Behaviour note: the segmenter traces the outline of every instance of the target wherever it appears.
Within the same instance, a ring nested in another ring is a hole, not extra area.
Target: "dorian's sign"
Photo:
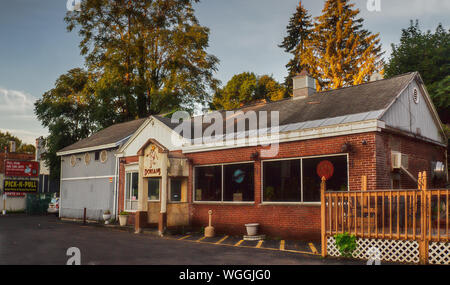
[[[16,192],[29,193],[33,193],[37,192],[38,188],[38,181],[34,180],[16,180],[6,179],[4,182],[4,192],[7,193]]]
[[[148,177],[161,176],[161,154],[158,147],[154,144],[150,144],[145,150],[144,155],[144,177]]]
[[[5,165],[5,175],[8,176],[12,176],[33,177],[38,177],[39,175],[39,162],[31,161],[24,161],[6,160]]]

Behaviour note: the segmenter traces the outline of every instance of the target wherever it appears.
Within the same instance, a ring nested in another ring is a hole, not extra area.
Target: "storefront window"
[[[160,178],[148,178],[148,200],[151,201],[159,201],[160,197],[159,195],[160,191]]]
[[[301,162],[299,158],[294,160],[273,161],[263,162],[263,202],[301,202]]]
[[[181,194],[182,180],[180,179],[171,179],[170,186],[170,201],[175,202],[180,202],[181,200]]]
[[[224,165],[224,196],[223,194],[224,201],[232,201],[236,202],[245,201],[254,201],[254,163],[247,163],[245,164],[238,164]]]
[[[308,158],[303,159],[303,202],[320,202],[320,192],[321,176],[326,176],[326,187],[327,191],[346,191],[348,187],[347,156],[330,156],[326,157]]]
[[[222,172],[222,166],[208,166],[204,167],[195,167],[195,176],[194,183],[195,187],[194,196],[195,201],[221,201]]]
[[[125,199],[125,210],[137,210],[138,206],[138,172],[128,172],[127,171],[125,180],[126,184]]]
[[[347,156],[343,155],[329,156],[276,161],[269,161],[263,162],[263,202],[320,202],[320,191],[321,177],[325,176],[327,180],[326,185],[327,191],[346,191],[348,187]]]

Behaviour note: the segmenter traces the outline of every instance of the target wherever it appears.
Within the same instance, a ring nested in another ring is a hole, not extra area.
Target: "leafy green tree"
[[[445,123],[450,123],[450,61],[450,30],[446,31],[439,23],[434,33],[421,31],[418,19],[415,22],[411,21],[410,26],[402,31],[402,33],[399,44],[392,44],[392,53],[388,63],[385,67],[385,73],[387,78],[397,75],[409,72],[418,71],[421,75],[440,116],[441,120]]]
[[[98,125],[92,120],[91,115],[96,108],[93,92],[89,85],[90,77],[88,72],[79,68],[75,68],[62,75],[56,80],[55,87],[43,94],[42,99],[37,100],[35,104],[35,112],[42,125],[48,128],[50,134],[46,139],[45,146],[47,151],[43,157],[50,169],[52,178],[57,179],[60,174],[60,159],[56,156],[56,152],[67,146],[87,137],[94,131],[98,130]]]
[[[298,5],[296,11],[290,19],[287,28],[286,26],[287,33],[279,47],[283,48],[285,52],[292,54],[292,57],[286,66],[288,70],[288,75],[285,79],[285,84],[287,87],[287,93],[292,94],[293,83],[292,78],[301,72],[301,71],[307,67],[301,64],[301,57],[305,48],[305,43],[306,39],[310,38],[311,30],[313,26],[311,17],[303,6],[300,0]]]
[[[318,90],[324,90],[335,89],[347,86],[356,85],[369,81],[372,74],[378,72],[382,69],[382,55],[379,34],[374,34],[363,28],[363,19],[358,17],[359,12],[349,0],[327,0],[320,16],[315,18],[314,25],[310,35],[305,41],[300,63],[316,80],[316,85]]]
[[[271,101],[282,99],[285,93],[285,87],[280,84],[272,77],[268,75],[258,76],[251,72],[243,72],[243,73],[235,75],[231,78],[223,88],[217,90],[214,95],[211,105],[211,109],[219,109],[230,110],[255,101],[263,99]]]
[[[8,132],[4,133],[0,131],[0,151],[4,151],[5,147],[9,150],[9,143],[10,141],[14,141],[16,145],[16,152],[19,153],[27,153],[34,154],[35,152],[35,146],[31,144],[27,144],[25,143],[17,137]]]
[[[186,109],[192,109],[195,103],[204,102],[210,99],[209,91],[215,89],[219,82],[212,76],[217,69],[218,59],[206,52],[209,43],[209,29],[199,24],[192,5],[199,0],[143,0],[139,1],[121,0],[87,0],[82,2],[80,11],[68,12],[65,19],[69,31],[77,30],[81,38],[80,47],[90,72],[96,74],[95,87],[97,98],[102,104],[98,113],[102,119],[106,119],[104,123],[123,121],[169,111],[182,106]]]

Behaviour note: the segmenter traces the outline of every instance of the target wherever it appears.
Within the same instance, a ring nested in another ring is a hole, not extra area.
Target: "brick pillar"
[[[137,211],[135,214],[135,233],[139,233],[142,232],[142,229],[148,226],[147,212],[145,211]]]
[[[158,230],[160,235],[163,235],[167,227],[167,213],[160,213],[158,224]]]

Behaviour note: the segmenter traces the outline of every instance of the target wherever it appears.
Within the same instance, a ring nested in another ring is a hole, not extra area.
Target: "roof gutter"
[[[118,143],[110,143],[112,144],[107,144],[103,145],[90,147],[77,149],[65,151],[56,152],[57,156],[62,156],[80,153],[85,152],[89,152],[99,150],[107,149],[112,148],[116,148],[118,145]]]

